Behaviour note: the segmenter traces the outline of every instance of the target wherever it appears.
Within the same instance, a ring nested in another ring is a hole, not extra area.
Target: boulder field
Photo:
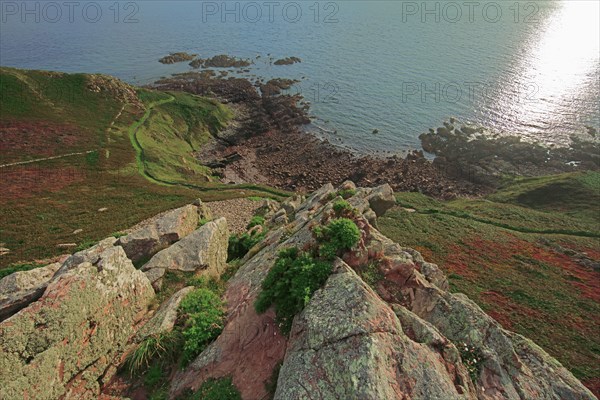
[[[329,184],[306,197],[296,196],[281,204],[264,201],[265,237],[239,262],[239,270],[227,282],[223,296],[227,309],[223,332],[184,369],[179,369],[168,377],[168,398],[175,399],[189,390],[198,390],[208,379],[229,377],[244,400],[268,399],[265,385],[279,368],[273,399],[375,399],[450,400],[454,399],[561,400],[597,399],[570,372],[529,339],[506,330],[463,294],[450,293],[446,277],[437,265],[426,262],[417,251],[393,242],[377,230],[375,221],[396,203],[392,190],[388,185],[366,189],[347,182],[337,189]],[[115,399],[114,393],[105,394],[127,354],[146,336],[171,330],[176,323],[179,303],[194,288],[185,287],[164,300],[155,313],[148,305],[159,298],[156,293],[166,289],[165,271],[188,271],[197,275],[218,276],[227,269],[228,223],[223,217],[200,225],[203,203],[197,203],[164,214],[120,238],[107,238],[95,246],[72,255],[62,263],[7,276],[0,283],[0,399]],[[305,250],[317,246],[314,230],[335,215],[334,205],[339,205],[343,197],[352,210],[352,218],[360,230],[359,244],[334,259],[331,275],[306,303],[303,310],[294,317],[289,335],[281,333],[273,308],[259,315],[253,306],[262,289],[262,284],[283,249],[295,248]]]

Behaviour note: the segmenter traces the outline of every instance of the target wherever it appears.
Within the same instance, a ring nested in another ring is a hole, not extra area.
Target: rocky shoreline
[[[480,196],[493,191],[505,176],[531,176],[580,170],[600,170],[599,144],[597,140],[585,141],[574,138],[572,148],[550,149],[538,145],[523,142],[517,137],[484,137],[481,129],[454,126],[458,121],[445,122],[443,127],[420,136],[424,150],[436,156],[433,162],[425,158],[422,151],[414,151],[403,158],[397,155],[389,157],[361,156],[304,132],[303,127],[311,122],[308,114],[309,106],[299,95],[281,94],[297,81],[287,79],[257,80],[253,82],[245,78],[217,76],[212,70],[179,74],[157,81],[154,87],[161,90],[180,90],[199,95],[215,97],[234,109],[236,118],[225,132],[214,132],[214,140],[196,154],[201,163],[212,168],[224,183],[258,183],[298,192],[310,192],[329,182],[337,185],[349,179],[360,185],[390,184],[395,190],[420,192],[437,198],[448,199],[460,196]]]
[[[199,95],[216,97],[234,109],[237,118],[225,132],[214,133],[214,141],[205,147],[196,155],[201,163],[212,168],[224,183],[240,183],[247,182],[267,184],[282,189],[304,192],[312,191],[329,182],[338,184],[351,179],[361,186],[388,183],[396,190],[418,191],[440,198],[450,198],[462,195],[472,196],[486,193],[488,188],[448,176],[423,157],[422,153],[413,153],[405,158],[397,156],[386,158],[360,157],[327,141],[323,141],[303,131],[302,127],[309,123],[308,105],[302,102],[302,97],[279,94],[294,81],[282,79],[253,83],[246,79],[231,77],[224,79],[205,71],[197,73],[191,72],[177,75],[157,81],[153,87],[162,90],[180,90]]]

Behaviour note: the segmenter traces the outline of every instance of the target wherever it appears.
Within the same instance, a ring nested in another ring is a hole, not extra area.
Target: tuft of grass
[[[86,250],[92,247],[98,242],[92,239],[87,239],[82,242],[75,248],[75,252]]]
[[[210,220],[205,218],[201,218],[200,220],[199,218],[198,224],[198,228],[199,228],[205,225],[210,222],[212,221]]]
[[[360,270],[359,269],[359,274],[361,277],[370,287],[375,288],[378,282],[380,282],[384,277],[383,273],[380,270],[378,265],[374,262],[370,262],[370,263]]]
[[[135,376],[147,371],[153,361],[159,359],[168,359],[179,353],[179,349],[181,344],[181,336],[179,332],[175,330],[171,332],[152,335],[143,340],[134,351],[127,356],[125,363],[125,368],[131,376]]]

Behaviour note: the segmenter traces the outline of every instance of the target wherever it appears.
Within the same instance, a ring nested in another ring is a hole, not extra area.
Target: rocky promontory
[[[106,239],[43,271],[29,281],[9,276],[0,281],[0,288],[17,287],[14,293],[24,293],[18,310],[6,310],[6,317],[0,324],[0,399],[84,399],[147,398],[160,392],[163,398],[202,398],[202,393],[222,393],[220,398],[329,399],[597,399],[570,372],[533,342],[504,328],[464,295],[450,292],[446,277],[439,267],[426,261],[419,252],[388,239],[377,230],[377,219],[397,203],[390,185],[359,189],[350,181],[338,187],[328,184],[306,197],[298,195],[279,203],[266,199],[244,233],[228,238],[227,220],[209,215],[202,201],[161,215],[134,229],[126,236]],[[162,284],[151,288],[157,268],[163,273]],[[271,288],[288,286],[291,290],[270,292]],[[263,302],[269,292],[274,304]]]

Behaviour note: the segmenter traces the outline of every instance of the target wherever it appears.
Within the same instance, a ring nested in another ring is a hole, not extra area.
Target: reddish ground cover
[[[14,166],[0,169],[0,184],[2,188],[2,194],[3,200],[24,199],[46,192],[57,192],[71,184],[81,182],[85,179],[85,172],[73,167],[57,168],[42,168],[38,166]]]
[[[29,121],[9,122],[3,121],[0,125],[0,162],[2,164],[59,155],[66,153],[84,150],[89,150],[94,144],[85,142],[90,140],[88,135],[82,135],[81,131],[77,126],[66,124],[60,124],[43,121]]]

